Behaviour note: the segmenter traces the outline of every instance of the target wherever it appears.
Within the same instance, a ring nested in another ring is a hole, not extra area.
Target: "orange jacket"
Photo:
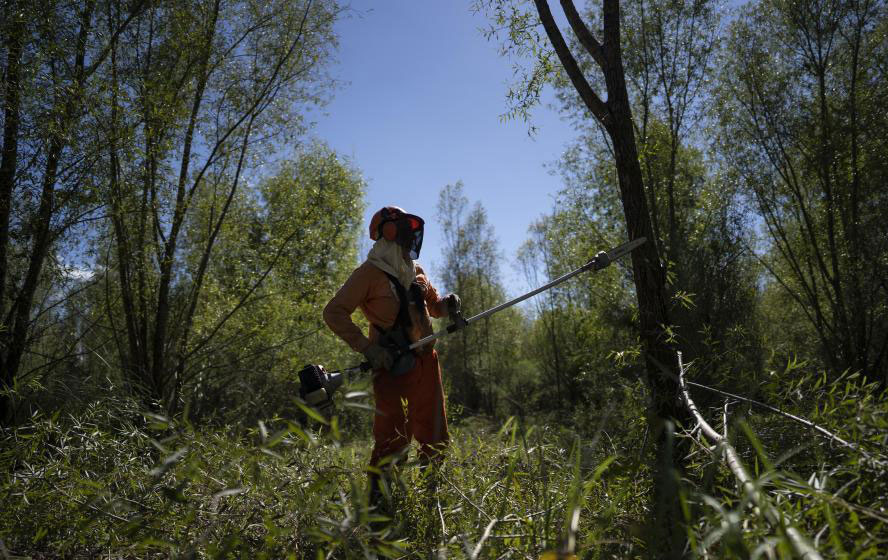
[[[333,332],[341,338],[355,351],[362,352],[380,336],[375,328],[370,329],[369,338],[364,335],[351,319],[352,313],[359,307],[369,322],[385,329],[391,328],[395,323],[399,309],[399,300],[385,273],[374,265],[364,261],[351,275],[326,306],[323,312],[324,321]],[[433,317],[442,317],[448,314],[445,300],[441,298],[419,264],[415,264],[416,281],[423,290],[427,313]],[[420,325],[420,329],[428,332],[418,333],[424,336],[430,332],[430,325]],[[414,323],[421,323],[413,313]]]

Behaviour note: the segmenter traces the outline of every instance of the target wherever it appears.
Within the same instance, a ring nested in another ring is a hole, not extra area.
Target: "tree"
[[[561,4],[572,31],[603,77],[606,100],[602,99],[590,83],[567,44],[553,16],[546,0],[534,0],[536,19],[524,12],[515,18],[516,10],[505,8],[510,2],[491,2],[495,17],[510,25],[511,39],[535,39],[532,30],[538,20],[561,66],[589,113],[606,133],[612,146],[624,216],[629,239],[646,237],[648,242],[631,254],[639,316],[639,327],[651,400],[650,421],[658,442],[655,500],[656,536],[651,540],[671,556],[679,556],[683,547],[674,470],[681,463],[673,452],[669,430],[686,415],[675,396],[677,391],[675,358],[666,329],[669,324],[666,273],[661,261],[659,244],[653,229],[646,197],[623,61],[621,41],[621,12],[618,0],[604,0],[602,11],[602,41],[598,40],[585,23],[571,0],[562,0]],[[524,49],[535,53],[543,63],[544,73],[553,67],[548,51],[537,42]]]
[[[623,24],[628,88],[637,114],[636,128],[653,229],[665,248],[664,256],[671,267],[678,263],[687,230],[687,212],[682,213],[682,204],[694,203],[694,185],[679,185],[682,181],[692,183],[694,176],[679,168],[680,151],[685,150],[694,142],[693,129],[705,114],[701,109],[701,96],[710,77],[713,54],[717,46],[720,19],[718,2],[705,0],[686,0],[666,3],[644,1],[629,3],[623,13]]]
[[[323,144],[315,143],[300,150],[294,159],[282,161],[277,172],[261,181],[255,189],[241,191],[231,203],[228,216],[217,234],[214,258],[210,260],[194,315],[181,376],[181,398],[194,414],[210,414],[219,407],[229,414],[239,410],[244,415],[272,417],[293,394],[280,394],[293,378],[293,371],[308,363],[328,363],[325,358],[337,357],[340,363],[349,358],[341,353],[343,347],[322,323],[319,311],[355,267],[357,240],[362,235],[363,179],[354,167]],[[196,202],[183,251],[189,270],[198,269],[221,202],[207,192]]]
[[[273,144],[293,138],[300,130],[299,106],[319,102],[329,83],[322,70],[335,43],[331,28],[339,9],[332,1],[270,2],[208,0],[154,4],[112,51],[114,58],[107,77],[111,86],[104,100],[110,139],[106,160],[109,181],[106,193],[113,238],[113,267],[118,275],[124,339],[118,341],[120,361],[132,389],[171,412],[178,408],[194,344],[203,347],[207,340],[194,341],[194,321],[217,241],[239,192],[244,189],[247,174],[258,170]],[[212,200],[201,235],[189,230],[199,201]],[[183,259],[183,246],[200,238],[203,243],[195,260]],[[298,232],[290,232],[279,241],[283,252]],[[109,6],[110,18],[119,17],[119,7]],[[268,274],[256,278],[257,288]]]
[[[708,1],[691,0],[665,3],[634,2],[625,6],[622,23],[627,87],[633,110],[643,176],[653,229],[664,250],[672,336],[688,360],[695,360],[704,375],[729,382],[738,369],[760,369],[755,323],[756,265],[747,249],[750,244],[750,222],[728,175],[715,173],[704,156],[707,139],[702,132],[711,116],[706,100],[713,71],[713,58],[720,41],[719,3]],[[583,120],[588,111],[568,82],[555,81],[563,112],[571,116],[581,135],[559,164],[567,186],[563,197],[577,202],[584,198],[583,189],[605,191],[614,188],[613,154],[607,133],[600,126]],[[578,57],[578,63],[587,75],[595,69],[595,62],[588,54]],[[596,207],[620,203],[603,194],[588,199]],[[589,217],[597,222],[610,219],[615,207]],[[723,335],[732,338],[728,344],[721,344]],[[619,223],[606,226],[622,231]],[[594,10],[587,19],[595,20]]]
[[[488,222],[485,209],[478,202],[470,208],[461,182],[441,188],[439,195],[438,218],[444,238],[444,263],[440,273],[445,291],[457,292],[463,303],[463,313],[467,317],[490,308],[506,299],[499,272],[499,254],[493,229]],[[521,330],[519,313],[513,308],[501,312],[442,341],[443,368],[451,380],[451,400],[470,410],[495,415],[498,409],[500,396],[510,397],[510,385],[516,381],[515,373],[518,368],[516,346]]]
[[[331,83],[323,71],[336,42],[332,27],[339,8],[333,0],[259,2],[252,0],[115,0],[68,3],[8,1],[2,4],[2,53],[5,64],[2,86],[3,144],[0,156],[0,369],[2,377],[1,415],[5,423],[11,418],[11,398],[27,357],[26,373],[51,360],[30,350],[48,330],[35,323],[63,298],[70,262],[56,262],[56,253],[94,271],[93,282],[103,282],[110,329],[127,386],[145,400],[175,412],[181,401],[182,380],[194,340],[194,320],[219,234],[240,191],[251,188],[248,177],[259,176],[263,159],[299,135],[304,128],[300,117],[302,106],[322,103]],[[201,237],[193,230],[198,206],[210,199],[211,210]],[[189,258],[199,237],[203,243],[195,260]]]
[[[534,297],[533,323],[528,341],[543,381],[539,393],[544,402],[553,403],[561,410],[573,410],[588,417],[584,409],[600,417],[606,416],[609,407],[605,395],[610,395],[618,384],[613,374],[614,364],[611,358],[615,351],[637,346],[637,336],[632,319],[634,309],[632,303],[631,278],[626,269],[618,265],[593,275],[562,284]],[[603,239],[599,232],[592,233],[587,221],[578,217],[587,204],[573,205],[563,192],[557,201],[557,210],[532,225],[529,238],[519,250],[518,260],[529,285],[537,286],[582,266],[601,249],[614,244]],[[592,426],[577,426],[582,432]]]
[[[748,218],[738,203],[738,195],[728,176],[711,171],[699,149],[685,145],[683,137],[677,147],[674,162],[675,227],[681,240],[670,261],[668,278],[669,308],[671,336],[686,358],[695,360],[704,379],[716,380],[738,389],[748,387],[761,367],[761,351],[758,333],[758,276],[760,268],[746,248],[752,243]],[[554,239],[570,239],[570,244],[578,247],[576,254],[563,271],[581,265],[580,258],[587,258],[602,247],[616,245],[625,236],[611,152],[593,137],[582,135],[557,165],[564,183],[551,216],[554,224],[563,224],[553,233],[547,233]],[[651,116],[645,145],[645,175],[653,179],[650,184],[666,184],[671,165],[669,133],[667,128]],[[658,231],[668,232],[668,215],[665,211],[657,216]],[[666,190],[661,188],[655,195],[663,202]]]
[[[36,295],[46,277],[45,266],[59,242],[74,228],[93,216],[99,205],[95,197],[97,145],[90,142],[90,134],[99,124],[89,118],[102,83],[96,78],[107,65],[113,44],[144,10],[146,2],[139,0],[120,5],[116,20],[105,19],[94,1],[71,4],[51,1],[30,3],[13,0],[3,3],[2,46],[6,61],[3,83],[3,145],[0,151],[0,303],[0,422],[11,422],[14,414],[12,396],[24,359],[33,340]]]
[[[761,260],[773,279],[803,313],[819,341],[825,364],[837,374],[849,367],[888,384],[888,245],[884,215],[884,188],[888,167],[882,140],[888,122],[884,109],[888,86],[884,73],[888,19],[885,2],[865,0],[848,2],[808,2],[761,1],[748,8],[732,26],[717,96],[720,122],[720,152],[729,170],[737,175],[741,187],[760,214],[769,242],[769,251]]]

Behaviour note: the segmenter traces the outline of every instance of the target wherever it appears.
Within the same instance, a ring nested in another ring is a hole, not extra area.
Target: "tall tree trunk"
[[[139,354],[136,313],[134,304],[133,281],[133,262],[135,249],[128,236],[125,220],[125,195],[122,190],[118,149],[119,119],[119,89],[117,51],[117,41],[114,37],[111,46],[111,103],[108,141],[111,213],[111,220],[114,231],[118,273],[126,330],[128,347],[118,349],[123,369],[128,372],[132,371],[135,357]],[[119,18],[119,5],[113,7],[110,0],[107,6],[109,34],[113,35],[115,20]],[[127,374],[126,379],[133,378]]]
[[[60,160],[66,144],[65,138],[80,110],[86,73],[85,67],[87,40],[91,30],[94,2],[88,2],[80,15],[80,27],[77,39],[73,69],[73,86],[64,99],[56,97],[63,107],[56,124],[57,129],[50,139],[37,213],[31,221],[33,241],[23,282],[8,316],[10,332],[6,357],[3,365],[2,378],[13,384],[21,364],[21,360],[27,348],[29,331],[31,326],[31,310],[43,267],[53,240],[52,220],[56,212],[55,188]],[[4,421],[10,420],[9,402],[4,404]]]
[[[8,33],[6,43],[7,58],[5,71],[3,109],[4,117],[3,144],[0,153],[0,319],[5,315],[6,303],[7,259],[10,218],[18,155],[18,136],[19,132],[21,92],[20,83],[20,69],[25,33],[22,21],[11,21],[19,11],[13,2],[4,15],[8,27],[3,33]],[[3,354],[0,350],[0,369],[2,369]]]
[[[166,396],[167,386],[167,350],[168,346],[167,333],[170,314],[170,291],[173,277],[172,272],[177,248],[178,236],[187,212],[186,187],[190,168],[192,145],[205,88],[209,78],[209,62],[216,31],[220,2],[216,0],[207,25],[205,42],[201,60],[188,128],[185,135],[176,198],[175,208],[169,235],[166,242],[160,267],[160,275],[153,337],[151,375],[153,395],[162,402]]]
[[[15,175],[17,166],[21,92],[20,77],[20,68],[25,36],[25,32],[22,21],[16,21],[15,14],[21,13],[16,3],[10,3],[4,15],[7,25],[5,30],[7,58],[5,71],[3,108],[4,118],[3,143],[0,152],[0,372],[2,376],[0,380],[0,422],[5,423],[10,415],[10,399],[8,391],[14,385],[14,372],[6,367],[7,358],[9,326],[5,318],[6,308],[9,232],[13,193],[15,186]]]
[[[182,322],[184,326],[179,342],[177,362],[173,389],[166,404],[167,412],[171,415],[176,412],[178,398],[182,387],[188,355],[188,347],[198,301],[214,246],[219,233],[226,218],[232,202],[240,184],[240,180],[244,165],[255,116],[251,116],[244,133],[234,179],[231,187],[214,225],[210,219],[211,231],[203,251],[193,283],[186,312]]]
[[[643,344],[650,400],[649,424],[657,443],[654,489],[654,504],[648,553],[658,557],[681,558],[685,542],[678,497],[678,471],[681,467],[680,454],[674,452],[671,430],[686,417],[678,400],[677,373],[665,328],[670,324],[667,309],[666,280],[646,201],[642,173],[639,162],[620,46],[620,9],[618,0],[603,0],[603,44],[597,41],[580,17],[571,0],[561,0],[561,5],[575,34],[603,72],[607,91],[607,102],[602,101],[588,83],[567,46],[545,0],[534,0],[545,30],[566,72],[589,110],[607,131],[614,148],[621,197],[629,238],[647,237],[648,242],[632,252],[633,273],[640,317],[640,337]]]

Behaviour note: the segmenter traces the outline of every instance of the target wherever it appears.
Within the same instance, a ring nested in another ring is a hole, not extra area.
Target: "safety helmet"
[[[370,238],[375,241],[381,238],[396,242],[409,251],[410,259],[417,259],[421,250],[424,227],[424,220],[418,216],[406,213],[403,209],[395,206],[386,206],[377,211],[371,219],[369,228]]]

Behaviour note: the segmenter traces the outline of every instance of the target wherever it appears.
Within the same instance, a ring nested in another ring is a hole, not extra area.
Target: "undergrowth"
[[[764,493],[780,514],[779,524],[768,523],[762,510],[752,503],[751,488],[743,488],[725,465],[720,447],[712,446],[696,432],[684,435],[694,438],[695,448],[688,459],[685,491],[689,541],[696,556],[704,558],[791,558],[795,556],[785,533],[790,526],[799,529],[824,558],[888,558],[888,406],[885,394],[876,384],[867,384],[860,375],[847,373],[828,383],[825,375],[803,374],[771,398],[782,402],[783,410],[806,418],[846,441],[851,447],[841,444],[781,415],[762,410],[735,399],[726,398],[720,408],[708,410],[708,422],[723,429],[753,477],[753,490]]]
[[[0,538],[8,551],[19,555],[76,557],[343,558],[382,556],[428,557],[429,552],[448,557],[535,557],[562,544],[567,512],[586,505],[580,527],[580,545],[590,550],[600,546],[629,553],[636,548],[625,521],[645,489],[643,485],[623,485],[613,458],[597,454],[593,442],[569,441],[546,428],[523,427],[513,420],[499,427],[483,420],[452,429],[452,443],[438,477],[438,492],[432,492],[412,459],[395,467],[390,476],[392,520],[388,522],[367,507],[365,466],[370,449],[366,441],[345,442],[335,420],[326,426],[312,419],[306,426],[278,418],[251,427],[206,429],[139,412],[131,402],[105,402],[93,404],[80,417],[38,417],[4,436],[0,468],[13,474],[3,480]]]
[[[339,399],[339,414],[330,421],[307,409],[295,419],[273,418],[253,425],[208,426],[147,414],[130,400],[102,399],[76,415],[38,416],[2,434],[0,501],[0,554],[34,557],[96,558],[542,558],[573,551],[581,558],[634,558],[656,553],[648,537],[652,450],[643,423],[625,410],[577,417],[572,429],[541,418],[497,422],[476,417],[463,418],[451,428],[451,444],[439,471],[419,468],[413,453],[389,471],[389,499],[383,512],[368,508],[365,472],[371,438],[350,428],[371,421],[366,393]],[[804,415],[857,446],[858,450],[840,446],[785,418],[729,400],[728,407],[703,410],[712,425],[728,431],[728,438],[752,474],[754,487],[764,492],[782,515],[778,525],[769,522],[725,466],[719,447],[710,445],[692,430],[676,434],[689,440],[691,451],[680,476],[689,558],[792,558],[785,531],[792,525],[806,534],[824,557],[858,559],[888,557],[888,473],[884,461],[888,418],[885,395],[851,374],[827,385],[818,376],[803,376],[774,398],[785,410]]]

